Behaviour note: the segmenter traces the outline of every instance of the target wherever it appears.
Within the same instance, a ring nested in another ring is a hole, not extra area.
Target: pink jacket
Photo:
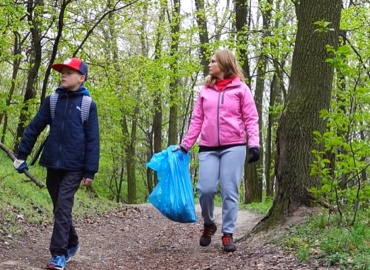
[[[257,110],[249,88],[245,83],[241,82],[239,78],[235,78],[232,82],[219,92],[215,87],[202,87],[194,107],[190,125],[187,134],[180,145],[188,150],[193,146],[200,133],[201,135],[199,145],[212,147],[238,144],[242,144],[246,143],[246,129],[248,136],[248,147],[259,147],[259,131]]]

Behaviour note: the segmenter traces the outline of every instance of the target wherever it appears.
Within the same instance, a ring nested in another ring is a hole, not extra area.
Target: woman
[[[218,50],[212,57],[209,67],[209,74],[206,78],[205,84],[201,89],[193,110],[191,122],[187,133],[183,141],[174,151],[180,150],[187,154],[201,133],[199,145],[199,178],[197,189],[200,195],[199,199],[204,225],[203,233],[200,239],[200,246],[208,246],[211,242],[211,237],[217,229],[214,220],[214,198],[218,188],[218,184],[221,183],[222,208],[222,244],[225,251],[232,252],[236,250],[233,240],[233,234],[235,229],[238,209],[239,185],[243,170],[246,154],[246,129],[248,136],[248,147],[251,157],[248,162],[256,162],[259,158],[259,138],[258,115],[253,98],[233,54],[226,50]]]

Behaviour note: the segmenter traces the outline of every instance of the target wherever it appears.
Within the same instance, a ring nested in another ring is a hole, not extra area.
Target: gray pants
[[[199,153],[199,180],[197,185],[197,189],[200,195],[199,199],[204,223],[209,224],[214,222],[214,198],[218,188],[218,184],[221,183],[222,209],[222,233],[234,233],[237,217],[238,209],[239,187],[244,165],[246,154],[246,146],[234,146],[221,151],[209,151]]]

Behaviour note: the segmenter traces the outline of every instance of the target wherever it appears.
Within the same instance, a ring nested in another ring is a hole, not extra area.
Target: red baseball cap
[[[52,68],[58,72],[60,73],[63,67],[69,67],[75,70],[80,72],[81,74],[85,76],[85,81],[87,80],[88,68],[86,64],[80,59],[76,58],[69,58],[62,64],[54,64],[50,67]]]

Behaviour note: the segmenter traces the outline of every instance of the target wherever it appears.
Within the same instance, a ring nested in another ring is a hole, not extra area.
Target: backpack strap
[[[83,123],[84,123],[88,120],[89,116],[90,109],[92,101],[92,98],[89,96],[84,95],[82,99],[81,110],[81,118]],[[56,105],[58,98],[58,93],[53,93],[50,97],[50,111],[52,120],[54,120],[55,115],[55,111]]]
[[[59,96],[58,93],[53,93],[50,97],[50,111],[52,120],[54,120],[55,114],[56,102],[57,104],[58,96]]]
[[[92,102],[92,98],[89,96],[84,95],[82,99],[81,110],[81,114],[82,122],[84,123],[88,120],[89,116],[90,108]]]

